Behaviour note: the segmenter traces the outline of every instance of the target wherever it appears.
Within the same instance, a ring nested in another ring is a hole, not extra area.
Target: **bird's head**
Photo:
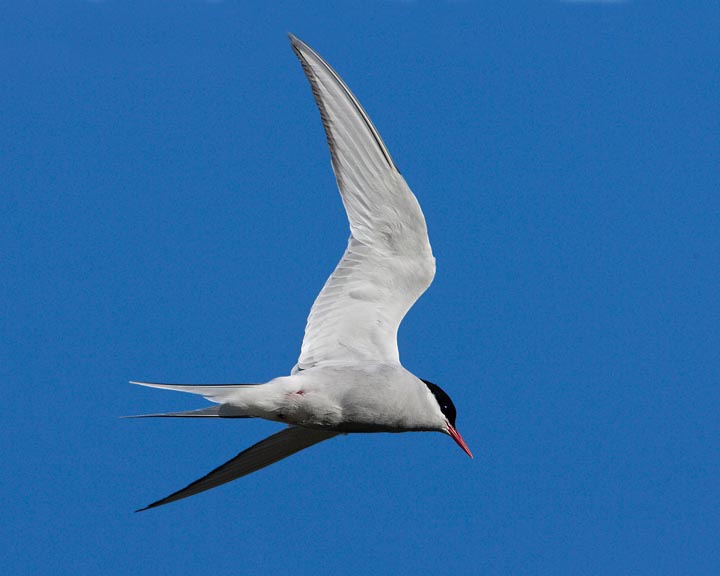
[[[456,416],[457,412],[454,404],[448,394],[437,385],[426,380],[422,380],[426,385],[433,395],[445,419],[445,425],[442,431],[452,437],[459,446],[472,458],[474,458],[469,448],[455,427]]]

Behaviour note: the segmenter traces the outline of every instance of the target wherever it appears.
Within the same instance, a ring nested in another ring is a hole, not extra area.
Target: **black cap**
[[[426,380],[422,380],[427,386],[433,394],[443,414],[447,419],[451,426],[455,427],[456,411],[454,404],[448,394],[437,385]]]

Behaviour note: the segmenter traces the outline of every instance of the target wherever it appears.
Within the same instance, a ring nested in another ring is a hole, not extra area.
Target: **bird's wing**
[[[229,461],[182,489],[137,511],[142,511],[153,508],[191,496],[218,486],[254,472],[313,445],[336,436],[338,432],[311,429],[299,427],[289,427],[263,440],[240,453]]]
[[[400,323],[409,309],[431,283],[435,272],[435,262],[428,239],[425,219],[416,198],[395,166],[377,131],[355,97],[334,70],[314,50],[290,34],[291,44],[303,67],[319,109],[330,150],[332,164],[350,226],[351,235],[344,255],[315,301],[308,318],[300,356],[295,371],[321,365],[332,365],[362,362],[399,363],[396,335]]]

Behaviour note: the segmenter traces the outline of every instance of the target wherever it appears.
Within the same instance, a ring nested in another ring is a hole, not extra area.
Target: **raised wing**
[[[191,496],[221,485],[256,471],[320,442],[336,436],[338,432],[319,430],[297,427],[289,427],[265,439],[240,453],[232,459],[186,487],[137,511],[142,511],[153,508]]]
[[[431,283],[435,272],[435,262],[428,239],[425,220],[417,200],[394,164],[377,131],[357,100],[334,70],[314,50],[290,34],[291,44],[303,67],[318,106],[330,149],[332,165],[350,224],[351,236],[344,255],[313,304],[307,323],[299,361],[292,372],[320,365],[350,364],[359,362],[400,363],[396,338],[399,325],[408,310]]]

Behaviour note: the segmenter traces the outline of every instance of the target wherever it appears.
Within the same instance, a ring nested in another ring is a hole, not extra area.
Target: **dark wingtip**
[[[162,503],[163,503],[163,499],[159,501],[155,502],[148,505],[142,508],[138,509],[137,509],[133,512],[137,513],[141,512],[157,507]]]
[[[287,35],[293,49],[297,49],[299,46],[303,46],[306,44],[291,32],[287,32]]]

